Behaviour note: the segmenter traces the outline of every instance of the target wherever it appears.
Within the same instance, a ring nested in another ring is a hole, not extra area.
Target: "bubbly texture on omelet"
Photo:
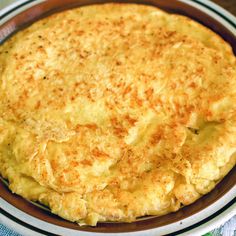
[[[159,215],[178,210],[181,205],[188,205],[214,188],[217,182],[222,179],[235,164],[236,138],[236,60],[229,45],[214,33],[195,22],[183,16],[168,14],[154,7],[134,4],[111,4],[87,6],[58,13],[37,22],[13,36],[0,47],[0,174],[9,180],[11,190],[27,199],[40,202],[49,206],[52,212],[68,220],[95,226],[98,221],[133,221],[138,217],[148,215]]]

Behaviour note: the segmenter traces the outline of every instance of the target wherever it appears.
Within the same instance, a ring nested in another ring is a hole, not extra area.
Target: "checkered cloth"
[[[13,231],[9,229],[3,225],[0,224],[0,236],[21,236],[17,233],[16,233]]]

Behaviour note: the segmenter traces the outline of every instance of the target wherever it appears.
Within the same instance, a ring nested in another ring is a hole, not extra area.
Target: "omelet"
[[[153,6],[130,4],[107,3],[80,7],[54,14],[36,22],[27,28],[17,33],[0,46],[0,174],[8,180],[11,191],[31,201],[37,201],[48,206],[52,212],[70,221],[93,226],[103,221],[132,222],[139,217],[151,215],[157,216],[176,211],[181,207],[192,203],[213,189],[216,185],[233,167],[236,161],[236,59],[229,44],[213,32],[196,22],[184,16],[166,13]]]

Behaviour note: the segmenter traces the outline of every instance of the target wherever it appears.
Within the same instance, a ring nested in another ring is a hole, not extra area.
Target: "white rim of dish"
[[[226,221],[232,217],[236,214],[236,205],[235,201],[236,191],[236,185],[230,191],[221,198],[214,203],[210,205],[206,208],[195,214],[180,221],[160,227],[143,231],[118,233],[109,233],[109,236],[129,236],[133,235],[138,236],[152,236],[172,234],[173,235],[185,235],[198,236],[210,231]],[[108,235],[108,233],[98,233],[81,231],[71,229],[59,226],[43,221],[28,214],[24,212],[13,206],[6,201],[0,198],[0,203],[1,209],[0,214],[0,222],[15,230],[20,233],[23,233],[23,235],[32,235],[31,232],[36,233],[33,235],[68,235],[75,236],[79,234],[81,236],[104,235]],[[185,230],[186,228],[190,228],[189,230]]]
[[[207,232],[215,228],[225,222],[236,214],[236,185],[229,192],[215,202],[199,212],[180,221],[164,226],[143,231],[118,233],[109,233],[109,235],[119,236],[117,235],[128,236],[134,235],[137,236],[143,236],[148,235],[148,236],[172,234],[177,235],[185,235],[198,236]],[[6,201],[0,198],[0,223],[5,225],[26,236],[36,235],[68,235],[75,236],[79,234],[81,236],[104,235],[108,235],[108,233],[99,233],[80,231],[67,228],[48,223],[32,216],[24,212],[13,206]],[[208,14],[213,18],[220,22],[230,31],[236,36],[236,18],[231,14],[216,4],[208,0],[178,0],[180,1],[193,6]],[[18,1],[1,10],[0,11],[0,25],[1,25],[19,13],[35,5],[45,1],[46,0],[18,0]]]
[[[224,26],[236,36],[236,17],[227,11],[223,8],[209,0],[177,0],[186,4],[191,5],[197,8],[206,13],[216,20],[221,22]],[[13,3],[6,7],[1,10],[0,11],[0,25],[1,25],[16,15],[25,10],[29,8],[42,2],[44,2],[47,0],[18,0],[17,2]]]

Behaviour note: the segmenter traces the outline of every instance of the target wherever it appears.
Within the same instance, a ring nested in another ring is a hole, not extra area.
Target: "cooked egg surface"
[[[82,224],[95,225],[99,222],[106,221],[133,222],[138,217],[148,215],[162,215],[179,209],[181,205],[188,205],[213,189],[236,163],[236,80],[236,60],[229,45],[213,32],[188,18],[179,15],[169,14],[151,6],[109,3],[82,7],[55,14],[41,20],[16,34],[0,46],[0,174],[9,180],[11,190],[27,199],[40,202],[49,206],[52,212],[68,220]]]

